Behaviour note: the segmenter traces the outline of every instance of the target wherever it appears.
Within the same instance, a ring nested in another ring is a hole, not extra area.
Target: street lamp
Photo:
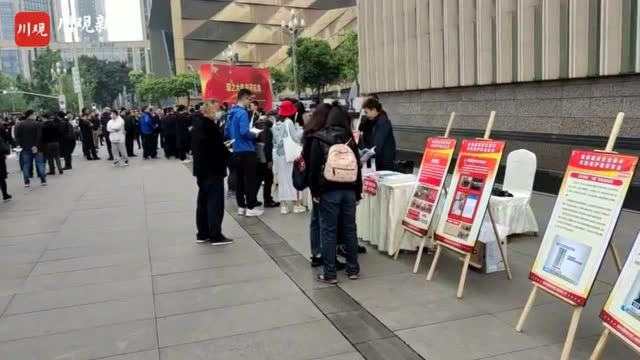
[[[298,73],[296,53],[297,47],[297,41],[300,35],[304,29],[306,24],[304,19],[300,18],[296,15],[295,10],[291,9],[290,16],[288,24],[282,19],[281,25],[282,31],[290,37],[292,52],[293,75],[294,79],[294,86],[296,94],[300,99],[300,94],[298,82]]]
[[[223,51],[223,55],[229,63],[231,65],[239,61],[239,57],[238,53],[234,52],[234,51],[231,44],[229,44],[227,48]]]

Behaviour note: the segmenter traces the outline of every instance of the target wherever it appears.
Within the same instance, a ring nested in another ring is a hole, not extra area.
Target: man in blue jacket
[[[233,154],[232,165],[236,173],[236,197],[238,208],[238,214],[250,217],[259,216],[263,214],[263,210],[257,209],[257,194],[258,188],[256,172],[257,168],[257,157],[254,142],[256,138],[256,134],[251,131],[250,120],[248,115],[247,108],[251,101],[252,92],[247,89],[241,89],[237,95],[237,104],[232,107],[228,113],[228,118],[225,127],[225,138],[233,140],[232,148]]]
[[[151,115],[147,106],[142,108],[142,114],[140,120],[140,132],[142,136],[143,148],[143,157],[145,160],[151,158],[157,158],[157,146],[154,140],[155,132],[153,117]]]

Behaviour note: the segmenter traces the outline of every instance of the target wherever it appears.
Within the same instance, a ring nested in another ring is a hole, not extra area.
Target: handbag
[[[302,146],[295,142],[292,137],[290,132],[289,125],[285,124],[287,131],[288,137],[284,138],[283,141],[286,162],[293,162],[297,160],[300,155],[302,151]]]
[[[293,185],[296,190],[301,191],[305,190],[308,186],[306,176],[306,165],[303,157],[299,156],[294,163],[292,175],[292,179]]]

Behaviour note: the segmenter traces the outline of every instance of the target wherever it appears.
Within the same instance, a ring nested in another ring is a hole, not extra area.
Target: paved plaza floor
[[[397,261],[371,247],[360,257],[362,279],[352,282],[341,274],[337,287],[318,283],[308,261],[308,214],[280,216],[278,209],[269,209],[262,218],[238,218],[230,200],[224,224],[225,234],[237,240],[232,246],[218,247],[195,244],[195,200],[197,188],[188,168],[177,161],[134,159],[128,168],[113,168],[107,160],[89,162],[76,155],[73,170],[49,178],[49,186],[23,189],[15,160],[9,162],[9,186],[15,200],[0,205],[0,360],[46,359],[69,360],[94,359],[129,360],[256,359],[292,360],[299,359],[351,360],[361,359],[496,360],[558,359],[571,315],[570,307],[546,294],[538,297],[523,333],[513,330],[531,288],[527,276],[541,239],[533,236],[510,237],[508,254],[514,278],[509,282],[503,274],[469,273],[464,300],[454,298],[461,264],[455,256],[444,256],[432,282],[424,281],[432,255],[425,256],[418,275],[411,272],[416,253],[403,253]],[[603,329],[598,314],[617,275],[609,254],[582,317],[571,358],[587,359]],[[637,232],[640,215],[625,210],[613,239],[625,257]],[[538,193],[531,201],[543,233],[555,198]],[[602,359],[633,359],[638,358],[616,339],[610,340]]]

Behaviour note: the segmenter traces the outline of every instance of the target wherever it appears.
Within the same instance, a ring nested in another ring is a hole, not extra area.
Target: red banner
[[[245,88],[252,91],[254,95],[254,99],[258,101],[265,111],[272,110],[273,98],[271,87],[270,73],[268,69],[250,67],[215,64],[201,64],[199,71],[202,91],[204,100],[209,100],[213,99],[231,104],[236,103],[236,99],[237,93],[240,89]]]

